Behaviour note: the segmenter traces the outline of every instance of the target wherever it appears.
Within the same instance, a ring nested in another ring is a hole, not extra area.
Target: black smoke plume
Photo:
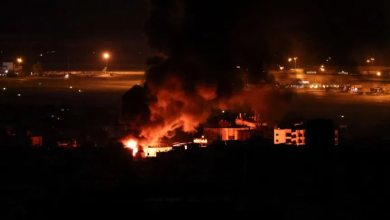
[[[160,137],[169,135],[176,128],[181,127],[186,132],[194,132],[197,126],[208,118],[212,109],[223,106],[227,108],[244,102],[248,102],[267,110],[275,104],[281,96],[272,94],[271,86],[255,88],[250,92],[243,93],[243,87],[249,83],[254,84],[266,79],[263,69],[263,63],[267,61],[270,49],[276,45],[264,31],[266,29],[272,30],[265,21],[270,14],[267,10],[256,11],[252,8],[253,4],[249,1],[229,1],[217,3],[212,1],[192,0],[151,0],[151,15],[145,26],[145,30],[153,56],[147,61],[150,67],[145,76],[145,84],[141,86],[135,86],[124,95],[122,120],[132,128],[140,131],[139,136],[144,136],[146,144],[150,144],[154,142]],[[279,30],[280,34],[290,30]]]

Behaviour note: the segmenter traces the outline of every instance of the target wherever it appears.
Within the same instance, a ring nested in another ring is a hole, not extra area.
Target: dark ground
[[[1,197],[4,210],[2,219],[28,218],[32,219],[59,215],[64,216],[85,215],[92,217],[107,215],[117,218],[128,213],[178,212],[211,212],[223,214],[233,211],[248,210],[256,210],[259,216],[270,216],[286,219],[328,219],[333,216],[345,219],[355,219],[380,215],[384,208],[383,203],[389,193],[388,187],[390,167],[387,158],[390,152],[383,150],[356,150],[344,147],[331,148],[321,151],[290,147],[262,147],[258,146],[242,147],[226,147],[219,149],[203,149],[191,152],[174,152],[146,162],[133,162],[130,152],[124,149],[111,150],[101,149],[67,151],[60,149],[53,151],[38,149],[1,150],[0,159],[3,169],[1,177]]]

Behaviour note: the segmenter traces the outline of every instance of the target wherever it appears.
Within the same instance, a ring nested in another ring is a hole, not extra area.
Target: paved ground
[[[294,97],[290,106],[290,110],[295,110],[301,112],[305,118],[312,118],[319,117],[330,118],[339,124],[344,124],[348,126],[347,131],[344,131],[344,135],[349,139],[359,140],[362,139],[377,139],[390,138],[390,96],[381,96],[357,95],[346,93],[336,93],[320,91],[314,92],[305,92],[299,91]]]
[[[117,76],[106,78],[91,78],[76,76],[66,79],[62,77],[37,77],[17,79],[15,78],[0,78],[0,102],[4,104],[6,103],[13,104],[60,104],[83,105],[106,105],[119,104],[121,96],[134,85],[141,82],[143,75],[125,75],[123,76]]]
[[[26,104],[39,105],[68,104],[75,106],[98,106],[119,109],[121,101],[121,96],[134,85],[142,82],[143,75],[126,75],[124,76],[116,76],[108,78],[89,78],[76,76],[66,79],[61,77],[55,78],[28,78],[22,79],[0,78],[0,102],[3,104],[13,104],[22,105]],[[356,139],[369,137],[379,139],[390,138],[390,96],[370,96],[356,95],[345,93],[327,92],[326,91],[298,91],[294,94],[293,98],[286,111],[294,111],[301,112],[306,119],[318,117],[330,118],[339,124],[344,124],[348,126],[348,130],[343,134],[350,139]]]

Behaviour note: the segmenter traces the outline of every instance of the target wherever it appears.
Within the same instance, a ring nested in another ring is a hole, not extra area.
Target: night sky
[[[192,49],[202,45],[198,42],[215,38],[220,40],[219,44],[230,45],[228,50],[238,53],[230,58],[236,62],[247,63],[250,67],[255,61],[272,65],[279,62],[284,62],[286,57],[298,55],[301,65],[320,64],[330,56],[334,65],[364,64],[366,57],[375,56],[377,64],[390,65],[390,35],[389,2],[377,0],[366,2],[327,0],[323,1],[296,0],[292,1],[252,1],[246,0],[218,1],[164,0],[156,1],[136,0],[84,1],[68,0],[49,1],[37,0],[25,0],[21,1],[5,0],[1,3],[0,24],[0,47],[2,60],[13,59],[18,56],[23,56],[32,62],[40,60],[44,63],[61,63],[69,57],[76,62],[94,63],[101,62],[101,52],[111,51],[113,64],[144,64],[151,55],[150,51],[166,53],[174,48],[187,49],[189,54]],[[157,11],[162,11],[172,17],[176,17],[177,21],[165,23],[158,23],[160,31],[144,25],[151,15]],[[166,44],[167,37],[172,41],[182,41],[174,46]],[[228,51],[212,51],[216,57]],[[151,40],[149,48],[147,42],[148,36]],[[43,54],[53,50],[54,54]],[[178,54],[187,53],[181,50]],[[179,26],[171,26],[176,22]]]

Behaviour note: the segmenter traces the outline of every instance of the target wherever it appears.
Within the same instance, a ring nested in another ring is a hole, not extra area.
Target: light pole
[[[67,57],[68,63],[68,72],[70,72],[70,66],[69,57]]]
[[[104,53],[103,57],[104,57],[105,60],[106,58],[106,71],[107,73],[108,66],[108,62],[110,55],[108,53]]]
[[[296,62],[298,58],[299,57],[294,57],[295,65],[295,70],[297,68],[296,63]]]

